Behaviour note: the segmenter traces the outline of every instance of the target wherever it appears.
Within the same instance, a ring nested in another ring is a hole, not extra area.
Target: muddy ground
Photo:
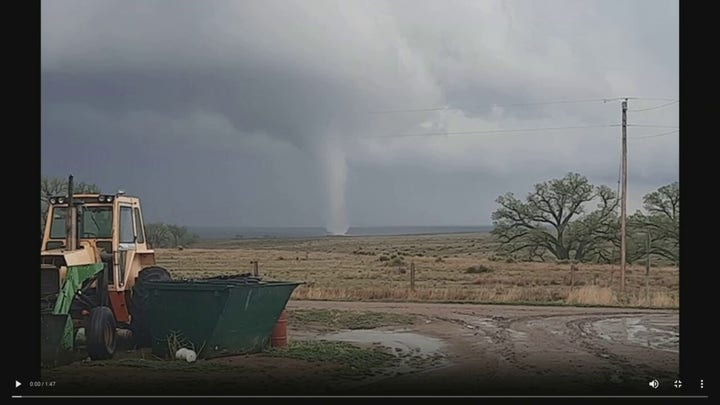
[[[679,324],[677,311],[639,310],[600,308],[400,303],[352,303],[294,301],[291,308],[330,308],[418,314],[422,320],[411,327],[411,332],[434,338],[439,343],[444,362],[436,368],[384,380],[352,390],[360,394],[437,394],[544,393],[603,393],[614,391],[648,393],[651,389],[647,383],[654,378],[663,381],[671,380],[678,374]]]
[[[493,395],[556,394],[646,394],[659,392],[647,386],[649,380],[670,381],[677,375],[679,364],[679,323],[677,311],[578,307],[411,303],[293,301],[288,304],[289,311],[326,310],[365,311],[413,315],[413,322],[370,329],[323,329],[293,322],[292,314],[288,325],[290,342],[327,340],[345,342],[393,354],[395,360],[376,369],[353,373],[353,364],[305,360],[255,354],[200,361],[190,364],[152,359],[147,352],[122,351],[110,362],[82,362],[43,371],[43,379],[56,381],[54,387],[45,389],[42,393],[65,394],[85,392],[95,394],[212,395]]]

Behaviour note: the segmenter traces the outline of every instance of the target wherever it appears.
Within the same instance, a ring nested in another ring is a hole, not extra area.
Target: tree
[[[534,191],[528,194],[524,202],[509,193],[499,197],[496,201],[501,207],[492,214],[495,227],[492,233],[500,240],[502,252],[509,254],[526,253],[530,259],[537,258],[545,261],[545,254],[549,253],[557,259],[583,261],[593,258],[597,260],[606,260],[608,256],[607,246],[615,236],[614,225],[617,218],[616,210],[618,203],[617,195],[607,186],[596,187],[590,184],[587,178],[576,173],[568,173],[564,178],[547,181],[534,186]],[[585,204],[598,200],[597,210],[585,214]]]
[[[150,244],[154,247],[170,247],[187,246],[193,243],[198,239],[197,235],[190,233],[186,227],[176,225],[161,223],[154,223],[146,224],[146,236]]]
[[[644,257],[645,252],[645,239],[649,233],[651,241],[650,253],[664,258],[676,265],[679,261],[680,227],[679,228],[680,216],[679,183],[673,182],[658,189],[644,196],[643,201],[646,213],[639,211],[631,216],[629,222],[635,242],[633,248],[638,251],[634,256]]]
[[[145,231],[147,240],[150,245],[154,247],[163,247],[168,245],[169,237],[170,236],[168,228],[166,224],[162,223],[150,223],[145,225]]]
[[[41,193],[40,198],[41,208],[41,239],[44,233],[44,230],[48,209],[50,197],[57,196],[65,196],[67,193],[67,180],[62,178],[42,177],[41,180]],[[80,182],[73,185],[73,191],[75,194],[88,193],[100,193],[100,188],[94,184]]]

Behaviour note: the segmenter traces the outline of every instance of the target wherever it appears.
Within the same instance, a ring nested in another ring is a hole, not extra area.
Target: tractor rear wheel
[[[111,309],[105,306],[99,306],[91,309],[87,321],[85,330],[86,334],[86,344],[89,357],[93,360],[102,360],[112,358],[116,348],[116,324],[114,315]]]
[[[149,302],[149,291],[145,282],[150,281],[167,281],[171,280],[170,274],[165,268],[157,266],[145,267],[140,271],[133,287],[130,302],[130,311],[131,317],[130,329],[132,330],[134,343],[138,347],[148,347],[152,345],[152,339],[147,318],[147,313]]]

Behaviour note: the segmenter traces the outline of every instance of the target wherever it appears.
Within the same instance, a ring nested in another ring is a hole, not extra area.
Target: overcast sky
[[[657,0],[492,0],[194,1],[189,0],[87,1],[54,0],[42,2],[42,138],[42,174],[99,184],[104,192],[120,189],[142,197],[146,220],[205,226],[325,226],[340,233],[347,226],[436,225],[489,225],[497,196],[509,191],[524,197],[533,184],[575,171],[616,190],[619,175],[621,130],[618,126],[517,132],[451,134],[455,132],[620,124],[620,100],[551,104],[527,103],[630,97],[628,114],[630,211],[640,208],[642,195],[678,179],[678,132],[656,137],[638,138],[666,133],[679,125],[678,104],[643,111],[679,97],[678,1]],[[447,136],[401,136],[441,132]]]

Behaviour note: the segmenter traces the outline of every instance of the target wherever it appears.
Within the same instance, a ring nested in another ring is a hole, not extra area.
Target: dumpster
[[[301,283],[293,282],[266,282],[254,277],[220,277],[209,279],[165,281],[150,281],[146,284],[149,292],[148,319],[150,333],[153,339],[152,353],[160,357],[175,356],[168,351],[173,346],[170,342],[181,342],[182,346],[195,350],[200,358],[209,358],[260,351],[268,346],[273,330],[293,291]]]

